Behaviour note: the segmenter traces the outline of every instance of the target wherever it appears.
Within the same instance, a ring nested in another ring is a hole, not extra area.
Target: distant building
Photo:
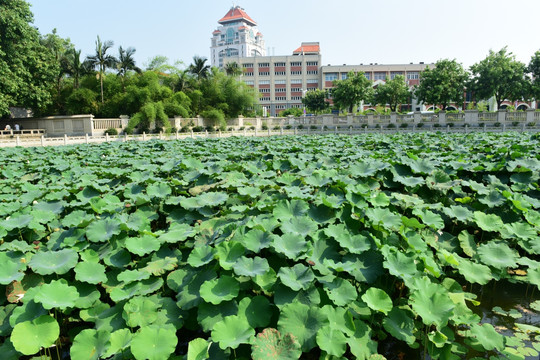
[[[265,56],[266,54],[263,36],[259,31],[256,23],[239,5],[231,8],[223,18],[217,22],[221,25],[212,33],[211,48],[211,65],[216,67],[223,68],[225,59],[231,57],[242,57]]]

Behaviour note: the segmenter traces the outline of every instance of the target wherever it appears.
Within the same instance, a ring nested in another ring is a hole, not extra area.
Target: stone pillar
[[[177,131],[181,129],[182,125],[182,117],[180,116],[174,116],[174,126],[177,130]]]
[[[372,114],[368,114],[367,118],[367,122],[369,126],[373,126],[374,122],[374,115]]]
[[[497,122],[501,123],[501,124],[505,122],[506,120],[506,113],[507,113],[506,109],[499,109],[497,113]]]
[[[465,114],[464,118],[465,124],[472,126],[478,124],[479,114],[478,110],[465,110]]]
[[[124,129],[128,126],[129,120],[130,119],[128,115],[120,115],[121,125],[122,129]]]
[[[533,122],[535,121],[534,117],[535,111],[535,109],[531,108],[526,110],[526,122],[528,123]]]
[[[393,112],[390,115],[390,123],[396,124],[397,122],[397,113]]]
[[[446,112],[444,111],[439,111],[438,116],[438,120],[439,124],[444,125],[442,124],[446,124]]]
[[[241,115],[239,115],[238,118],[238,122],[237,126],[239,127],[243,127],[244,125],[244,117]]]
[[[420,123],[422,120],[421,112],[419,111],[415,111],[413,117],[413,122],[416,123]]]

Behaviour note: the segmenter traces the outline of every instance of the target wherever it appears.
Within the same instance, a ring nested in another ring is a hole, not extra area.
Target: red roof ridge
[[[218,21],[218,23],[222,24],[233,21],[239,20],[243,20],[249,23],[254,26],[256,26],[257,25],[255,21],[244,11],[244,9],[239,6],[236,6],[231,8],[223,18]]]

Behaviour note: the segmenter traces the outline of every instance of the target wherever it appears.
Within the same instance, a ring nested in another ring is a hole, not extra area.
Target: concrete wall
[[[47,136],[51,137],[68,135],[69,136],[75,136],[88,134],[93,135],[94,128],[93,121],[93,115],[71,115],[69,116],[55,116],[40,118],[16,118],[5,120],[0,120],[0,128],[4,128],[8,123],[13,129],[15,124],[19,124],[22,129],[44,129]]]

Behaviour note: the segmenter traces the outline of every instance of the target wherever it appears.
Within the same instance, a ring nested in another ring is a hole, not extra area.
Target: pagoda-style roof
[[[302,43],[300,47],[295,50],[294,49],[293,55],[306,55],[317,54],[317,56],[320,52],[320,46],[318,42],[310,42],[306,43]]]
[[[229,23],[230,22],[237,21],[241,20],[246,22],[253,26],[257,25],[255,21],[239,6],[234,6],[236,7],[232,7],[229,11],[223,18],[218,21],[218,23],[223,24]]]

